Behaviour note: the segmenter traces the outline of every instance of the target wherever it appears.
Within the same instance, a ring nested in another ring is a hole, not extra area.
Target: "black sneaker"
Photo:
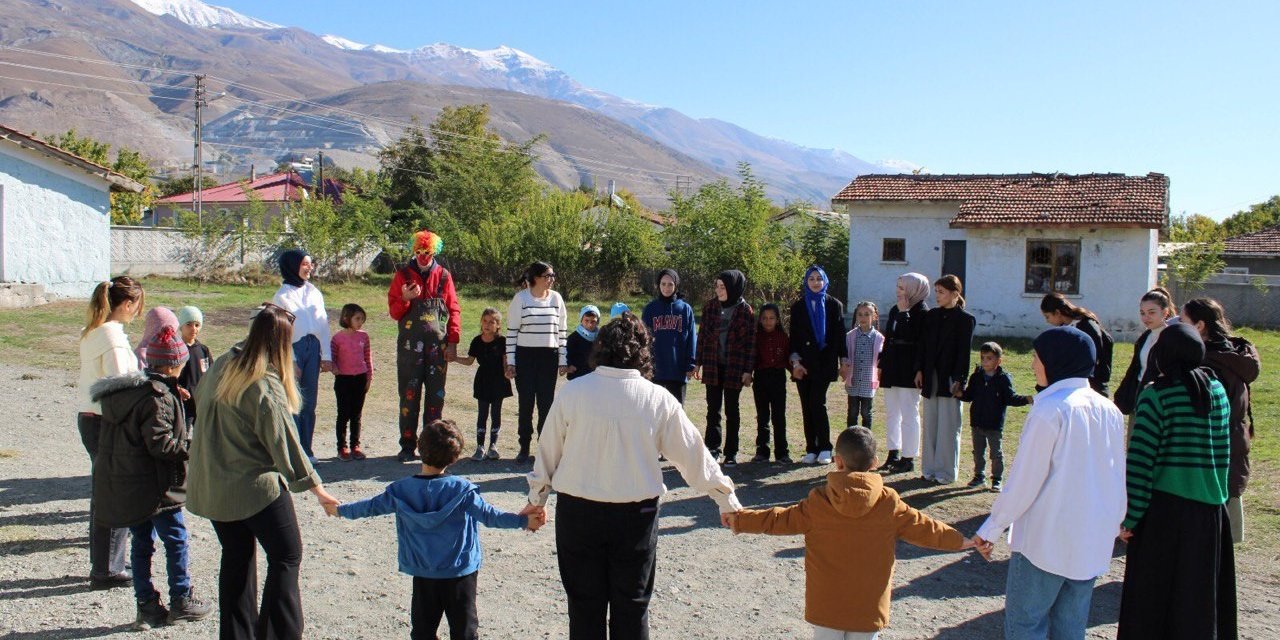
[[[997,479],[993,479],[991,487],[991,491],[995,493],[1002,493],[1002,483],[1001,479]]]
[[[170,613],[160,601],[159,594],[154,594],[151,598],[145,601],[137,601],[137,614],[133,626],[133,630],[147,630],[167,624]]]
[[[914,471],[915,467],[913,458],[900,458],[898,462],[895,464],[893,473],[909,473]]]
[[[982,476],[975,476],[968,484],[969,487],[979,487],[985,485],[986,479]]]
[[[709,449],[709,452],[713,460],[719,460],[721,456],[722,452],[720,449],[716,448],[717,449]]]
[[[736,455],[726,455],[724,460],[722,464],[725,467],[736,467],[737,464],[736,459]]]
[[[402,449],[397,456],[397,461],[401,463],[412,462],[418,459],[412,447],[407,449]]]
[[[132,573],[127,569],[118,573],[101,576],[90,575],[90,588],[93,590],[103,590],[128,586],[132,586]]]
[[[528,447],[521,447],[517,455],[514,460],[516,464],[523,464],[528,463],[530,459],[530,455]]]
[[[761,454],[757,453],[750,461],[754,463],[764,462],[768,462],[769,458],[768,454]]]
[[[168,615],[168,623],[179,621],[195,621],[202,620],[209,616],[212,611],[212,604],[197,597],[192,588],[185,597],[173,597]]]
[[[777,463],[786,464],[793,464],[792,458],[787,454],[783,454],[783,455],[776,457],[775,460]]]

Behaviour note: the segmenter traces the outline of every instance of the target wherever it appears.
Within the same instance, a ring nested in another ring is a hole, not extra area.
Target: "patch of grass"
[[[13,459],[18,458],[21,454],[18,450],[8,449],[0,449],[0,459]]]
[[[38,532],[34,527],[23,525],[5,525],[0,527],[0,544],[7,544],[33,541],[38,539]]]

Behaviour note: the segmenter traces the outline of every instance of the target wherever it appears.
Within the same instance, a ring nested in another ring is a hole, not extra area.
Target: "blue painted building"
[[[88,297],[96,283],[108,279],[111,273],[110,192],[141,192],[144,186],[109,169],[0,124],[0,283],[29,283],[42,285],[47,292],[67,297]]]

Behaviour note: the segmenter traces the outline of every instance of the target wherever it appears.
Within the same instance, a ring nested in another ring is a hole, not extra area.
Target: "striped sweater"
[[[1161,388],[1151,385],[1140,393],[1135,410],[1135,420],[1127,456],[1128,512],[1122,526],[1131,530],[1141,521],[1148,507],[1153,491],[1160,491],[1207,504],[1220,505],[1228,500],[1227,477],[1229,465],[1229,406],[1224,387],[1215,378],[1210,385],[1211,398],[1208,416],[1196,415],[1185,387],[1178,385]]]
[[[506,362],[510,365],[516,365],[516,347],[558,348],[559,366],[567,366],[566,349],[567,312],[563,299],[558,292],[551,290],[541,300],[532,296],[528,288],[516,293],[510,304],[507,315]]]

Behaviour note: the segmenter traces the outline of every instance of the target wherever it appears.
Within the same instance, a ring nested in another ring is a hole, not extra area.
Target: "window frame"
[[[897,238],[883,237],[882,242],[881,263],[889,263],[906,264],[906,238]],[[900,257],[895,259],[888,255],[891,242],[899,243],[900,251]]]
[[[1080,295],[1082,240],[1036,238],[1038,239],[1027,239],[1024,257],[1024,294],[1045,295],[1051,293],[1058,293],[1070,296]],[[1059,248],[1067,246],[1074,248],[1075,262],[1071,286],[1064,290],[1060,290],[1057,285],[1059,280],[1055,273],[1059,267]],[[1049,275],[1047,281],[1049,285],[1048,291],[1042,288],[1032,290],[1032,268],[1049,268]],[[1032,256],[1034,245],[1047,245],[1049,252],[1049,259],[1047,263],[1041,262],[1033,262]]]

